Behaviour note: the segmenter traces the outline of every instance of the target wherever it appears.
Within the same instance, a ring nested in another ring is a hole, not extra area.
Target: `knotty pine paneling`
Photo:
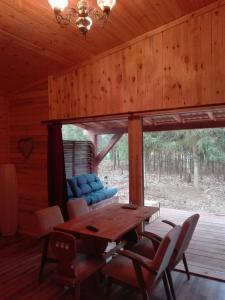
[[[10,156],[9,149],[9,122],[8,103],[8,99],[0,96],[0,135],[1,139],[0,154],[0,164],[7,163],[9,163]]]
[[[36,210],[47,206],[47,131],[46,126],[41,124],[41,120],[46,119],[48,115],[48,106],[47,81],[45,84],[31,89],[23,93],[18,94],[12,97],[10,101],[10,131],[11,135],[10,139],[11,155],[11,162],[16,165],[19,189],[19,222],[20,230],[31,234],[34,230],[34,219],[33,212]],[[33,139],[33,151],[27,160],[20,152],[18,146],[18,140],[29,137],[30,137]]]
[[[222,2],[220,7],[194,15],[190,15],[173,25],[164,26],[162,31],[154,34],[150,33],[141,39],[132,41],[127,45],[96,58],[65,74],[49,77],[49,119],[60,119],[141,111],[178,108],[224,103],[225,69],[224,64],[225,42],[225,6]]]

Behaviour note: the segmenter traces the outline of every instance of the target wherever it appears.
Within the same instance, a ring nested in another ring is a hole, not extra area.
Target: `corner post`
[[[129,151],[129,202],[139,205],[144,205],[144,193],[143,189],[144,185],[143,178],[143,138],[142,121],[142,117],[138,116],[130,116],[128,119],[128,129]]]

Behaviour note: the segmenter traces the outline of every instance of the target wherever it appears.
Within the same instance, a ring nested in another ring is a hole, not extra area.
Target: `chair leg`
[[[101,300],[101,299],[103,300],[104,298],[104,291],[102,291],[101,286],[101,282],[100,278],[101,274],[99,270],[95,275],[94,273],[93,280],[94,286],[93,286],[96,291],[97,297],[98,297],[97,299]]]
[[[168,300],[172,300],[171,295],[170,289],[169,286],[167,277],[165,271],[162,278],[163,279],[164,287],[166,292],[167,298]]]
[[[80,300],[80,283],[76,283],[74,287],[74,300]]]
[[[105,299],[108,300],[109,299],[110,291],[112,286],[112,282],[111,278],[108,277],[107,280],[106,286]]]
[[[169,285],[173,299],[176,300],[176,295],[175,294],[173,282],[170,270],[167,270],[166,272],[169,284]]]
[[[42,253],[41,262],[39,271],[39,275],[38,278],[40,284],[42,280],[42,277],[43,273],[46,260],[48,252],[49,238],[50,237],[46,237],[43,244]]]
[[[143,300],[150,300],[150,296],[147,290],[143,291],[144,290],[141,291]]]
[[[184,252],[183,255],[183,261],[184,265],[188,280],[190,280],[190,275],[188,267],[186,257]]]

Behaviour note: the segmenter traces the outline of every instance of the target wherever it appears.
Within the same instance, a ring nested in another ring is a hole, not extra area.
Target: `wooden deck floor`
[[[70,300],[74,299],[70,291],[56,284],[53,276],[54,264],[48,264],[44,274],[43,282],[39,285],[38,280],[38,270],[40,259],[40,243],[27,237],[19,236],[12,238],[0,238],[0,300]],[[185,275],[179,272],[173,272],[173,278],[177,296],[177,300],[225,300],[225,285],[224,283],[208,279],[192,276],[188,282]],[[135,293],[133,289],[123,288],[113,285],[109,300],[143,300],[140,294]],[[96,286],[91,288],[86,281],[82,286],[81,300],[100,300],[96,295]],[[161,282],[153,294],[152,300],[165,300],[166,298],[163,286]],[[102,284],[102,289],[104,288],[104,284]]]
[[[193,237],[187,252],[187,257],[189,268],[191,273],[221,280],[225,282],[225,215],[220,215],[200,213],[200,218]],[[158,219],[146,226],[146,230],[148,230],[159,234],[163,236],[168,230],[169,226],[161,222],[162,219],[170,220],[178,224],[180,224],[189,216],[193,214],[193,212],[189,212],[171,209],[161,208],[160,215]],[[183,264],[181,263],[176,269],[183,270]]]

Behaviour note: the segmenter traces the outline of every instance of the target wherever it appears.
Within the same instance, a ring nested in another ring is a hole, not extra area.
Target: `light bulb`
[[[68,4],[68,0],[48,0],[50,5],[51,5],[51,6],[53,10],[57,9],[61,11],[63,11]]]
[[[116,0],[97,0],[97,3],[98,5],[101,9],[103,11],[109,10],[110,11],[116,3]]]

